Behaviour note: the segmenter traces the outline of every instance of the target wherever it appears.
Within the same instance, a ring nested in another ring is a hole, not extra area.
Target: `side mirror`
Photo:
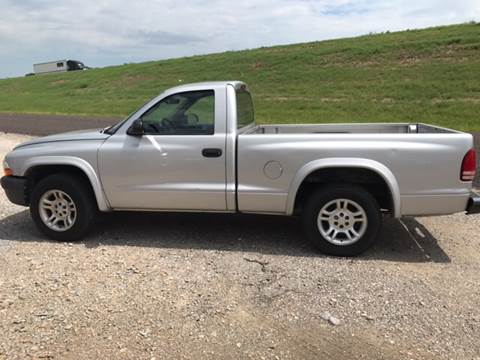
[[[140,119],[138,119],[134,121],[127,131],[127,134],[133,136],[140,136],[144,135],[145,132],[143,126],[143,121]]]

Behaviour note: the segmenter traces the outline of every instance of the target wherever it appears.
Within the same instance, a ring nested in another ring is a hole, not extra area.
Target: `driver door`
[[[214,90],[201,90],[174,94],[163,99],[142,115],[144,136],[132,136],[125,133],[114,134],[102,145],[99,155],[99,164],[102,183],[110,205],[115,209],[199,210],[218,211],[226,211],[226,203],[225,133],[219,128],[218,124],[225,121],[225,115],[216,104]]]

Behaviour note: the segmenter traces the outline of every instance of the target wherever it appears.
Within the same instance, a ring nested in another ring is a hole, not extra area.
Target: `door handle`
[[[220,157],[222,154],[222,150],[217,148],[206,148],[202,150],[202,154],[204,157],[211,158]]]

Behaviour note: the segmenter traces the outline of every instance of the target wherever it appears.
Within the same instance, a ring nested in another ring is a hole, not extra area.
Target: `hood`
[[[85,130],[75,131],[57,134],[47,136],[33,139],[29,141],[22,143],[13,149],[23,148],[22,147],[34,145],[46,143],[50,143],[64,141],[78,141],[99,140],[103,140],[111,136],[101,131],[103,129],[91,129],[89,130]]]

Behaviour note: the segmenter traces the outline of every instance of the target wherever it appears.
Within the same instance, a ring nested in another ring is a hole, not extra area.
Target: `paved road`
[[[19,114],[0,113],[0,131],[10,133],[27,134],[25,135],[42,136],[62,132],[94,128],[102,128],[117,123],[122,118],[74,116],[54,115]]]
[[[102,128],[118,122],[122,118],[102,117],[72,116],[58,115],[14,114],[10,113],[0,113],[0,132],[23,134],[35,136],[42,136],[56,133],[93,128]],[[480,133],[473,133],[475,140],[475,146],[479,155],[480,153]],[[474,184],[476,187],[480,187],[480,173],[476,178]],[[480,155],[478,161],[480,166]]]

